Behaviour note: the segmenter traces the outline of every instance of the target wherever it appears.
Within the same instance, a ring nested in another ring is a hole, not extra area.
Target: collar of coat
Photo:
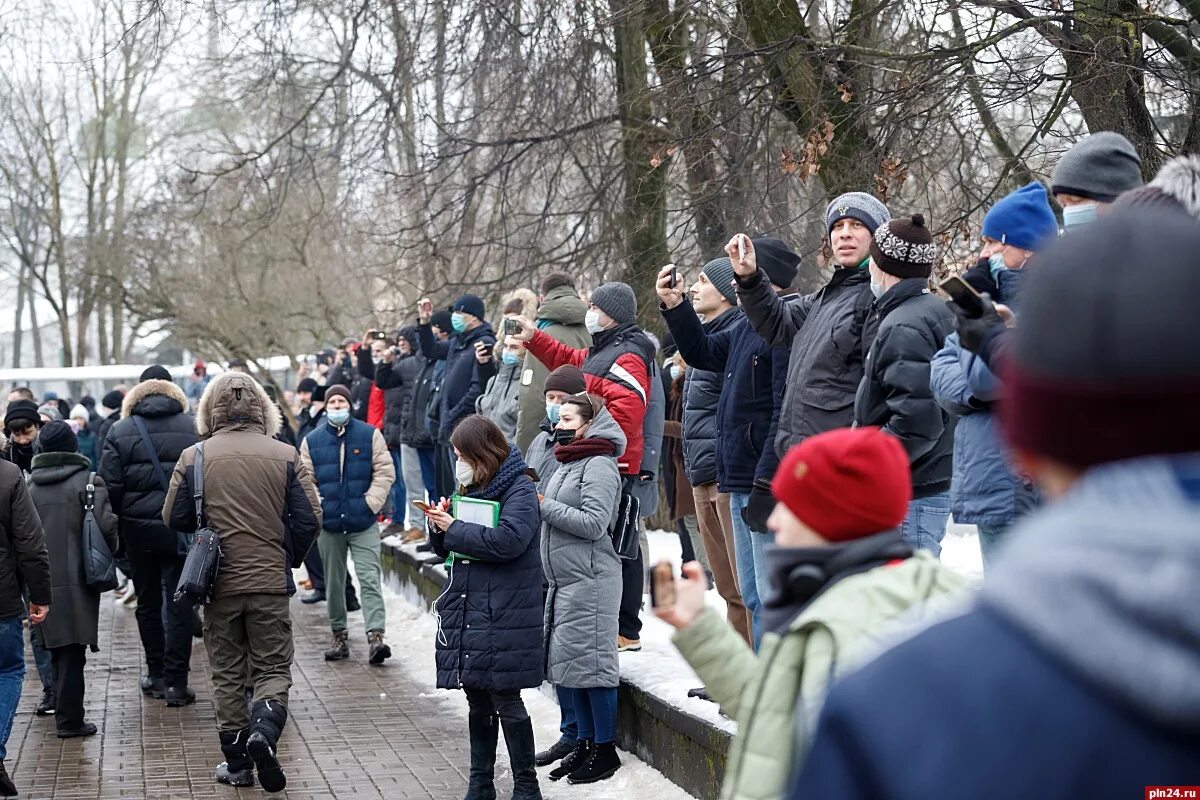
[[[877,300],[875,306],[881,318],[886,316],[892,311],[915,297],[929,293],[928,278],[905,278],[896,284]]]

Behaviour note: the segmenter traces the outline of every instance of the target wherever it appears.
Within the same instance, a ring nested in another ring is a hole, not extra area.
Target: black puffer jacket
[[[694,487],[710,484],[717,480],[717,453],[718,410],[725,373],[703,370],[692,367],[687,370],[684,389],[684,404],[682,420],[682,451],[688,482]],[[737,325],[745,317],[739,308],[731,308],[703,325],[706,336],[714,335]]]
[[[929,292],[926,278],[909,278],[894,286],[877,301],[868,324],[864,376],[855,401],[855,424],[861,426],[879,426],[900,440],[910,458],[914,497],[926,497],[949,489],[952,473],[953,434],[955,419],[935,401],[930,385],[931,361],[955,326],[955,317],[945,301]],[[872,341],[870,331],[877,328]]]
[[[122,417],[109,431],[100,460],[99,473],[108,486],[113,509],[120,519],[120,533],[126,547],[147,551],[170,553],[178,550],[177,536],[162,521],[161,516],[166,494],[166,489],[141,438],[133,417],[141,417],[152,441],[167,480],[182,452],[198,441],[194,417],[185,411],[189,404],[182,390],[171,381],[149,380],[136,385],[126,396],[122,406]]]
[[[491,325],[485,322],[471,330],[453,335],[445,342],[436,341],[428,323],[418,326],[422,354],[431,361],[442,360],[446,362],[442,386],[439,395],[439,417],[437,438],[440,443],[448,445],[454,428],[461,419],[475,412],[475,402],[483,390],[476,379],[475,342],[481,342],[489,349],[493,348],[496,341]]]
[[[414,380],[413,392],[408,414],[404,418],[401,433],[402,444],[420,448],[432,448],[435,444],[428,413],[434,392],[436,363],[425,359],[419,355],[413,357],[421,362],[421,368]]]
[[[425,359],[415,352],[405,356],[397,357],[391,365],[384,364],[378,365],[375,377],[375,385],[385,392],[385,412],[383,433],[389,449],[399,449],[405,442],[405,423],[411,416],[418,381],[425,367]]]
[[[27,589],[31,603],[42,605],[52,605],[52,580],[43,527],[21,470],[9,461],[0,460],[0,619],[6,620],[21,616],[25,610],[23,595]]]

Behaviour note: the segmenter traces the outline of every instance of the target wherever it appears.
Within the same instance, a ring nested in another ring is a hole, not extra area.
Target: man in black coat
[[[930,385],[931,359],[942,348],[946,336],[954,330],[955,316],[945,301],[930,292],[928,282],[935,256],[934,242],[921,214],[893,220],[877,229],[871,248],[871,288],[877,298],[866,327],[864,375],[855,400],[855,425],[880,427],[900,440],[910,458],[914,497],[902,530],[906,542],[915,549],[924,548],[939,556],[950,511],[949,487],[951,482],[954,420],[934,399]]]
[[[149,673],[142,680],[142,691],[156,698],[165,698],[170,707],[184,706],[195,701],[195,693],[187,686],[192,643],[192,608],[185,602],[176,602],[173,598],[186,554],[186,541],[162,523],[161,514],[171,472],[182,451],[198,441],[194,418],[187,412],[188,400],[163,367],[155,365],[142,372],[141,381],[123,398],[122,418],[111,427],[104,444],[98,472],[108,486],[112,505],[119,518],[121,538],[134,569],[134,581],[138,596],[137,619]],[[163,614],[164,597],[166,601],[166,626]]]
[[[420,457],[415,448],[407,440],[411,437],[418,385],[426,371],[427,360],[418,352],[417,329],[411,326],[398,330],[394,347],[378,347],[381,362],[376,370],[375,385],[385,393],[385,413],[383,433],[397,467],[397,480],[393,490],[393,523],[382,532],[389,534],[405,534],[405,542],[423,538],[424,515],[417,513],[409,514],[414,523],[407,531],[404,524],[407,500],[425,500],[426,492],[421,470]],[[420,412],[421,427],[424,432],[425,409],[422,405]]]
[[[96,436],[96,453],[102,453],[104,442],[111,428],[121,417],[121,408],[124,398],[124,392],[118,389],[114,389],[105,394],[101,401],[102,407],[108,411],[107,416],[102,417],[95,430]]]

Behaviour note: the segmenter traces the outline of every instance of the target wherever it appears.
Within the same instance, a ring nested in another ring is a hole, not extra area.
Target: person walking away
[[[318,545],[325,574],[327,608],[332,630],[332,647],[324,653],[327,661],[343,660],[350,655],[344,597],[347,574],[347,554],[353,559],[361,587],[367,638],[369,664],[378,666],[391,656],[390,647],[384,642],[386,614],[380,586],[380,539],[377,515],[386,502],[395,474],[382,432],[351,416],[349,389],[336,385],[326,389],[326,421],[303,441],[300,450],[301,459],[316,481],[323,513],[322,528],[318,537]]]
[[[525,348],[522,343],[514,341],[498,346],[500,364],[496,366],[491,350],[480,347],[477,353],[477,379],[486,387],[476,402],[476,412],[487,417],[497,424],[510,442],[516,445],[516,435],[519,407],[519,397],[521,365],[525,355]]]
[[[43,528],[21,469],[9,460],[0,459],[0,537],[4,538],[0,552],[0,796],[15,797],[18,791],[4,764],[7,757],[7,745],[19,703],[25,675],[24,639],[22,618],[26,615],[26,595],[28,599],[28,618],[35,626],[46,621],[52,599],[52,578]]]
[[[76,435],[66,423],[57,420],[43,427],[38,438],[39,454],[34,456],[29,492],[46,534],[46,547],[50,562],[55,613],[35,627],[35,633],[52,656],[53,664],[56,730],[58,738],[86,737],[97,733],[96,725],[85,720],[84,699],[86,690],[84,676],[87,649],[97,653],[100,592],[86,585],[84,568],[85,547],[83,529],[86,504],[90,502],[97,525],[112,552],[116,550],[118,520],[111,508],[106,485],[93,471],[90,461],[79,452]]]
[[[95,447],[98,462],[104,447],[104,443],[111,428],[121,417],[121,408],[123,404],[124,391],[112,390],[105,394],[101,400],[101,405],[107,412],[97,428]]]
[[[1005,367],[1006,395],[1000,406],[1002,435],[1045,494],[1046,504],[1017,523],[971,607],[889,651],[830,689],[811,752],[788,797],[877,798],[885,781],[888,798],[968,797],[983,800],[1022,797],[1086,797],[1107,800],[1146,795],[1147,776],[1160,785],[1192,785],[1200,758],[1200,686],[1192,678],[1200,667],[1196,572],[1200,563],[1200,426],[1178,411],[1200,403],[1200,353],[1191,344],[1200,331],[1193,304],[1200,287],[1193,255],[1200,250],[1200,226],[1189,216],[1161,210],[1152,213],[1117,210],[1083,236],[1072,231],[1036,256],[1045,267],[1029,272]],[[1063,314],[1064,296],[1088,314]],[[1030,758],[1014,770],[1016,753]]]
[[[197,427],[202,443],[183,452],[174,470],[161,517],[175,530],[191,534],[198,526],[194,496],[198,482],[197,465],[203,470],[203,521],[218,535],[223,555],[212,598],[204,612],[204,643],[211,667],[218,734],[225,760],[216,770],[215,781],[234,786],[253,786],[255,769],[264,791],[281,792],[287,784],[277,756],[278,740],[287,720],[294,646],[288,598],[296,591],[290,570],[301,566],[321,527],[321,509],[311,473],[295,448],[275,439],[283,416],[260,384],[248,375],[229,371],[210,382],[197,407]],[[254,690],[249,710],[245,693],[247,680]]]
[[[194,703],[196,693],[187,685],[192,645],[193,610],[186,602],[173,599],[186,554],[186,542],[162,522],[161,513],[169,482],[169,475],[181,453],[197,441],[194,418],[187,412],[188,400],[163,367],[155,365],[142,372],[141,381],[124,396],[121,419],[111,427],[104,444],[98,472],[107,486],[112,506],[120,521],[120,534],[134,571],[132,575],[138,599],[136,615],[148,670],[141,682],[142,691],[174,708]]]
[[[539,686],[543,679],[543,577],[538,545],[541,520],[537,493],[520,453],[507,442],[499,428],[485,417],[470,415],[455,428],[451,441],[457,461],[456,472],[466,498],[498,503],[497,522],[492,526],[456,519],[441,505],[429,512],[431,545],[438,556],[447,559],[448,585],[436,604],[438,631],[435,651],[438,689],[464,689],[468,702],[471,763],[467,799],[495,798],[494,769],[499,726],[503,728],[514,780],[513,800],[541,800],[536,774],[533,727],[519,691]]]
[[[539,288],[537,311],[535,326],[552,338],[572,348],[588,348],[592,342],[592,337],[585,324],[587,307],[578,296],[573,277],[563,272],[554,272],[544,277]],[[523,452],[527,452],[532,441],[539,434],[541,422],[544,418],[544,399],[542,390],[549,371],[535,356],[526,353],[522,364],[519,395],[520,404],[517,424],[516,445]]]
[[[609,533],[616,520],[622,483],[615,461],[624,449],[625,436],[599,399],[584,393],[564,399],[555,432],[554,458],[561,464],[545,487],[541,508],[544,525],[541,540],[542,565],[549,585],[545,614],[547,681],[570,692],[579,732],[576,747],[549,776],[552,781],[566,777],[571,784],[593,783],[611,777],[621,766],[615,743],[619,667],[616,636],[622,589],[621,565]]]

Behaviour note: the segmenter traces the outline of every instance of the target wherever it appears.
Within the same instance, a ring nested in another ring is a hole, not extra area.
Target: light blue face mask
[[[464,315],[458,312],[454,312],[451,316],[451,325],[454,331],[458,333],[463,333],[466,329],[466,321]]]
[[[339,409],[337,410],[329,410],[326,412],[329,423],[337,427],[343,427],[350,419],[350,409]]]
[[[1085,225],[1095,222],[1098,216],[1097,211],[1099,206],[1095,203],[1084,204],[1063,207],[1063,219],[1064,227],[1068,229]]]
[[[1004,261],[1002,252],[993,253],[989,258],[989,268],[993,281],[997,280],[999,272],[1009,269]]]
[[[546,405],[546,414],[552,426],[555,426],[559,423],[561,406],[558,404],[552,404],[548,402]]]
[[[878,283],[872,280],[870,286],[871,291],[876,300],[880,299],[886,292],[886,288],[882,283]]]
[[[506,350],[502,354],[501,359],[503,364],[508,365],[518,365],[521,361],[521,355]]]

